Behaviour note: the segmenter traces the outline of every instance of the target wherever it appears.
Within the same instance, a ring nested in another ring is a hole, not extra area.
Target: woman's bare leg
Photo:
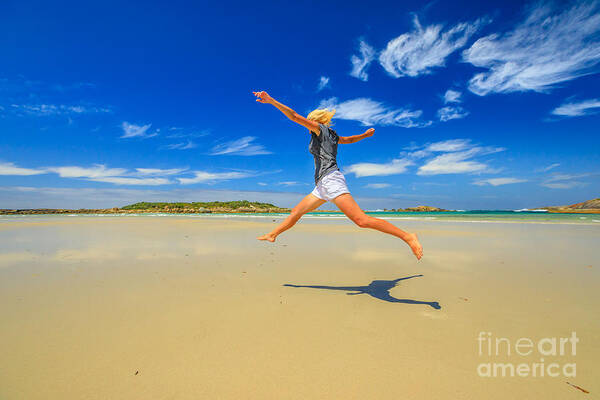
[[[277,236],[281,233],[289,229],[305,214],[317,208],[327,201],[320,199],[312,194],[308,194],[293,208],[289,216],[279,225],[272,231],[270,233],[257,237],[258,240],[267,240],[271,242],[274,242]]]
[[[332,202],[349,218],[361,228],[369,228],[393,235],[402,239],[410,246],[417,259],[421,258],[423,254],[422,247],[418,239],[416,234],[403,231],[394,225],[382,219],[366,215],[348,192],[335,198]]]

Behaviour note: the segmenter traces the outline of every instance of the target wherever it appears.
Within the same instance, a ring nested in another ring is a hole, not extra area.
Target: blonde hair
[[[310,112],[306,118],[309,120],[312,120],[323,124],[327,126],[330,126],[331,120],[336,111],[334,108],[331,112],[327,109],[316,109],[311,112]]]

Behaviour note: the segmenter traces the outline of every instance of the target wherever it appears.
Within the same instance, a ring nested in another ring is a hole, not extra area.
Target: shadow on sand
[[[302,288],[312,288],[319,289],[340,290],[347,291],[356,293],[345,293],[349,295],[367,294],[377,299],[389,302],[411,304],[418,304],[427,305],[435,309],[442,309],[438,302],[427,302],[408,299],[398,299],[391,296],[389,290],[397,286],[399,282],[405,280],[423,276],[424,275],[415,275],[393,280],[374,280],[367,286],[332,286],[310,285],[302,285],[284,284],[283,286]]]

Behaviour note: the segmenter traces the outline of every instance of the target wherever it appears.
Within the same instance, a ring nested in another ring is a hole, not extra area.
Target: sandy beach
[[[388,399],[499,399],[516,398],[573,399],[600,394],[600,246],[599,226],[566,224],[441,222],[420,220],[393,221],[403,229],[419,233],[425,254],[419,263],[399,239],[373,231],[361,229],[344,219],[306,219],[271,243],[256,241],[256,236],[270,230],[282,218],[152,217],[119,217],[57,216],[3,219],[0,223],[0,399],[27,399]],[[517,339],[569,338],[576,333],[576,356],[569,341],[563,354],[542,355],[536,345],[528,356],[515,353]],[[480,376],[482,363],[544,364],[545,376]],[[490,340],[505,338],[498,354],[490,354],[481,333]],[[566,377],[563,372],[564,364],[576,364],[576,376]],[[557,363],[559,376],[547,376],[549,364]],[[572,384],[590,392],[589,396]]]

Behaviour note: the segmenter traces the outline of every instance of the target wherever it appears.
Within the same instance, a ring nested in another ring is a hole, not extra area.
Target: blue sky
[[[338,146],[338,162],[352,193],[364,209],[407,207],[422,204],[457,209],[509,209],[573,203],[600,196],[600,78],[600,2],[437,1],[426,2],[227,2],[227,7],[217,2],[25,2],[9,1],[0,3],[0,44],[3,54],[0,70],[0,208],[27,207],[113,207],[139,201],[192,201],[250,199],[291,206],[313,189],[314,162],[307,148],[311,136],[272,106],[256,102],[252,92],[262,90],[304,115],[316,108],[336,108],[332,126],[341,136],[358,134],[373,126],[376,134],[358,143]]]

